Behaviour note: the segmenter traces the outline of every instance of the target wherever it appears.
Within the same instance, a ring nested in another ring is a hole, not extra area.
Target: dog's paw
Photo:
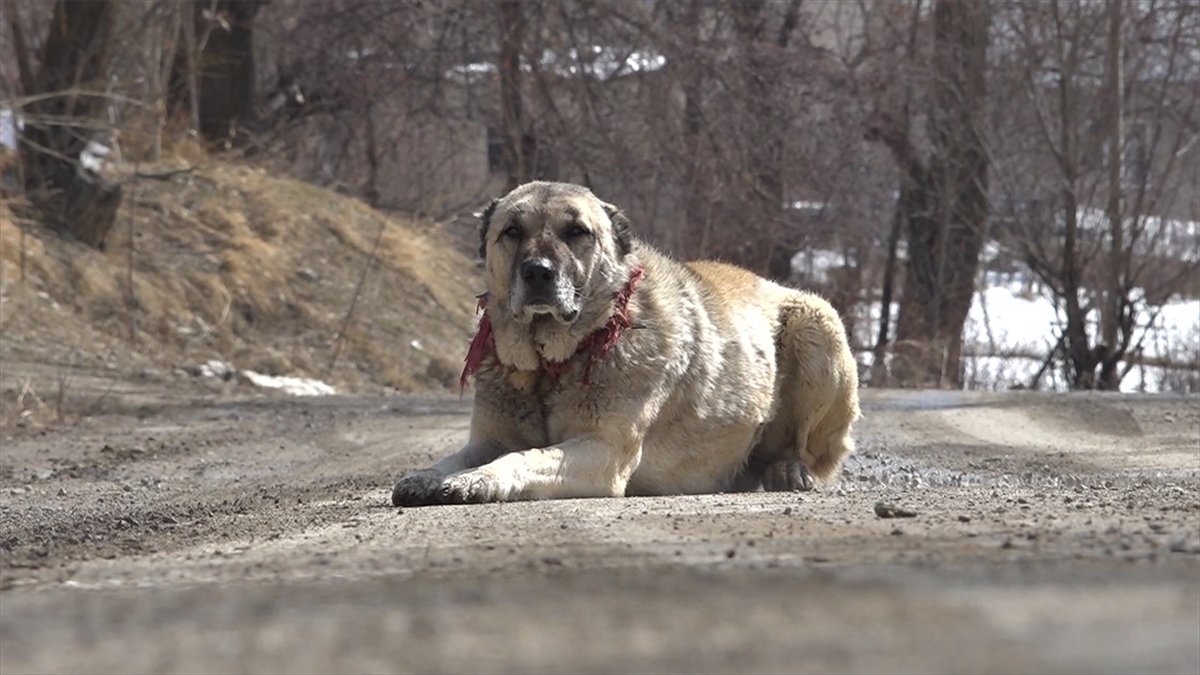
[[[438,472],[427,470],[409,472],[401,478],[394,486],[392,496],[392,502],[394,506],[421,506],[439,503],[439,493],[442,483],[442,477]]]
[[[794,460],[778,460],[767,467],[762,477],[762,483],[764,491],[791,492],[804,492],[814,490],[815,482],[806,466],[801,462]]]
[[[475,504],[507,500],[509,496],[498,478],[488,472],[475,470],[457,474],[445,478],[441,483],[439,494],[439,502],[447,504]]]

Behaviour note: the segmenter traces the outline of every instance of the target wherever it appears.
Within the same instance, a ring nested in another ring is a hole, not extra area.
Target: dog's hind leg
[[[791,459],[778,460],[767,467],[762,477],[762,483],[764,491],[796,492],[809,491],[815,488],[815,482],[811,473],[802,462]]]
[[[758,481],[764,491],[792,492],[813,490],[815,486],[815,480],[804,460],[807,441],[804,425],[796,419],[794,405],[790,404],[792,397],[787,397],[784,402],[789,404],[786,410],[780,410],[778,416],[771,423],[762,440],[755,448],[743,472],[746,476],[740,480],[748,486],[750,478]]]
[[[751,457],[751,463],[762,466],[762,485],[767,491],[804,491],[813,489],[816,478],[827,482],[836,476],[844,459],[854,449],[849,429],[859,415],[857,391],[857,369],[838,314],[825,300],[808,293],[798,292],[794,301],[782,307],[777,342],[779,365],[776,413]]]

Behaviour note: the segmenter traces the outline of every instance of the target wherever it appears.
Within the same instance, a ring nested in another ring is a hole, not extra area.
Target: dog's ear
[[[602,207],[611,222],[616,245],[621,256],[628,255],[632,249],[632,232],[630,222],[623,212],[615,206],[606,202],[602,202]]]
[[[491,219],[500,200],[498,198],[492,200],[488,206],[481,212],[474,214],[480,221],[479,233],[480,239],[480,257],[486,260],[487,236],[491,223]]]

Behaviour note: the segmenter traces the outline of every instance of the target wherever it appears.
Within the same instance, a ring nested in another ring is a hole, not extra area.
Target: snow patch
[[[285,376],[272,376],[249,370],[244,370],[239,373],[253,384],[264,388],[279,389],[288,394],[295,396],[313,396],[332,395],[337,393],[334,387],[315,379]]]
[[[963,358],[964,380],[969,388],[994,389],[1027,386],[1055,345],[1065,326],[1065,315],[1058,310],[1050,293],[1025,274],[1005,275],[988,273],[986,286],[975,294],[963,332]],[[1148,361],[1159,360],[1182,365],[1194,363],[1200,351],[1200,300],[1174,297],[1161,306],[1151,306],[1142,295],[1134,293],[1134,304],[1138,323],[1134,343],[1141,339],[1141,356]],[[1200,374],[1193,371],[1133,364],[1122,380],[1119,391],[1153,393],[1179,390],[1182,382],[1200,380]],[[864,346],[873,345],[879,322],[881,303],[873,303],[854,306],[855,343]],[[1065,392],[1069,386],[1057,362],[1046,369],[1039,384],[1042,389]],[[889,334],[894,336],[900,304],[892,303]],[[868,351],[858,355],[863,368],[871,368],[874,355]],[[1098,315],[1094,311],[1089,317],[1089,335],[1096,335]]]
[[[830,282],[830,271],[847,266],[846,256],[838,251],[817,249],[809,249],[800,252],[793,256],[790,263],[793,275],[809,284],[825,284]]]
[[[336,388],[317,379],[286,376],[273,376],[250,370],[240,370],[231,364],[217,359],[213,359],[185,371],[196,377],[210,377],[228,381],[236,378],[262,388],[276,389],[293,396],[320,396],[337,394]]]

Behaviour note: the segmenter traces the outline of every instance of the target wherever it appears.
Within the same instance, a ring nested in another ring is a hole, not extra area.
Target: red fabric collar
[[[584,383],[590,383],[591,367],[596,360],[605,358],[621,337],[633,325],[629,316],[628,304],[637,286],[644,276],[644,268],[636,267],[631,271],[629,280],[614,297],[613,313],[604,325],[584,338],[578,345],[575,355],[584,353],[588,355],[583,378]],[[479,370],[485,357],[495,353],[495,344],[492,324],[486,310],[487,298],[486,294],[478,297],[477,312],[482,311],[477,333],[471,341],[460,378],[460,390],[465,390],[471,376]],[[542,359],[541,364],[542,370],[557,378],[562,376],[568,368],[571,359],[559,362]]]

